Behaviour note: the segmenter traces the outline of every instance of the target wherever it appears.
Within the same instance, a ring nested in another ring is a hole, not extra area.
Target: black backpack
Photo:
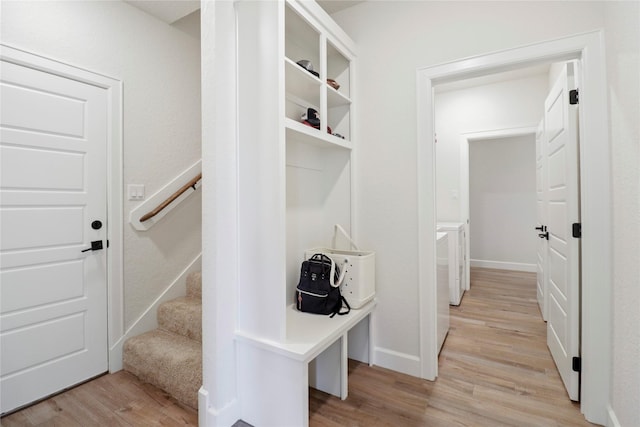
[[[318,253],[302,263],[299,282],[296,289],[296,307],[299,311],[318,314],[331,315],[332,318],[335,314],[344,315],[350,313],[350,306],[341,294],[339,287],[344,277],[345,269],[341,274],[339,268],[332,259],[322,253]],[[346,306],[346,311],[341,311],[344,303]]]

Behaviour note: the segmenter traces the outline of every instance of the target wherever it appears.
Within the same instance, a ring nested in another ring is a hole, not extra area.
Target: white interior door
[[[546,190],[546,157],[545,153],[546,145],[544,141],[544,120],[542,120],[536,131],[536,207],[537,223],[535,228],[539,237],[536,250],[537,254],[536,280],[537,286],[537,299],[543,319],[547,320],[548,293],[547,276],[547,262],[548,240],[543,236],[547,236],[547,213]]]
[[[2,414],[105,372],[108,368],[106,268],[106,250],[84,250],[100,242],[106,247],[106,180],[107,96],[104,89],[3,60],[0,64],[0,93],[1,103],[0,130],[0,224],[2,236],[0,243],[0,394]]]
[[[569,90],[573,82],[573,64],[566,64],[561,74],[551,90],[545,102],[545,134],[547,165],[547,212],[549,240],[548,259],[547,265],[549,294],[548,303],[547,343],[569,395],[572,400],[579,400],[579,373],[572,369],[573,358],[580,356],[579,336],[580,330],[579,316],[580,312],[580,239],[572,236],[572,223],[580,223],[579,194],[577,105],[570,105]]]

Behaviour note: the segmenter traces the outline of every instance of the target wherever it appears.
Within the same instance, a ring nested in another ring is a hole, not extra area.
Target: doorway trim
[[[610,334],[611,329],[612,237],[610,182],[611,178],[608,127],[606,68],[603,30],[590,32],[459,60],[439,65],[417,69],[417,117],[427,120],[417,120],[418,206],[418,261],[421,373],[423,378],[433,379],[437,376],[435,238],[436,223],[435,204],[435,164],[433,87],[438,84],[525,67],[541,63],[578,59],[582,61],[581,82],[580,134],[581,138],[580,162],[581,210],[583,235],[581,273],[582,278],[581,329],[582,362],[581,411],[590,422],[606,425],[610,388],[609,380],[611,367]]]
[[[481,131],[467,132],[461,134],[462,140],[459,160],[460,162],[460,195],[461,207],[460,211],[464,225],[466,236],[466,271],[470,272],[471,263],[470,252],[470,210],[469,165],[469,144],[473,142],[531,135],[535,136],[537,127],[535,126],[527,126],[523,127],[498,129],[493,129]],[[470,290],[470,275],[466,274],[465,290]]]
[[[107,157],[107,239],[108,243],[107,260],[107,273],[108,359],[109,371],[114,372],[122,368],[122,345],[118,346],[118,341],[123,335],[124,328],[123,273],[123,190],[123,166],[122,157],[123,149],[122,126],[122,82],[118,80],[38,54],[4,44],[0,44],[0,58],[5,61],[102,88],[107,92]]]

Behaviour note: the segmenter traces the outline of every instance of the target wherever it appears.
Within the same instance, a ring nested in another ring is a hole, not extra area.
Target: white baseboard
[[[201,252],[175,279],[125,332],[123,336],[113,345],[109,351],[109,372],[116,372],[122,369],[123,346],[125,341],[130,337],[142,334],[157,328],[157,310],[160,304],[166,301],[186,295],[186,278],[192,272],[201,271]]]
[[[212,427],[231,426],[239,420],[240,415],[239,404],[237,398],[220,410],[211,406],[209,400],[209,392],[203,387],[201,387],[198,394],[198,407],[199,426],[206,427]]]
[[[475,267],[495,269],[508,270],[530,272],[536,272],[536,264],[522,263],[504,262],[498,261],[482,260],[470,259],[470,267]]]
[[[375,347],[373,364],[385,368],[417,377],[420,377],[421,373],[421,366],[419,357],[379,347]]]
[[[617,418],[613,409],[610,405],[607,405],[607,427],[622,427]]]

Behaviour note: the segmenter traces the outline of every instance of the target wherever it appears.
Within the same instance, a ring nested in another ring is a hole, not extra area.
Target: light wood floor
[[[578,404],[570,403],[546,346],[546,328],[537,309],[534,274],[482,269],[472,269],[472,290],[466,293],[460,306],[451,308],[451,328],[440,356],[439,377],[434,383],[350,360],[349,397],[344,401],[316,390],[310,389],[310,427],[365,426],[411,427],[416,426],[536,426],[589,426],[580,413]],[[1,426],[197,426],[197,412],[181,405],[161,391],[123,371],[107,375],[0,419]]]
[[[114,374],[105,375],[17,412],[4,417],[0,421],[1,427],[28,426],[74,427],[151,426],[198,426],[198,412],[183,405],[160,390],[147,383],[140,382],[135,376],[124,371],[120,371]]]
[[[484,269],[471,269],[471,291],[466,292],[459,307],[451,307],[451,327],[439,358],[439,375],[435,383],[350,361],[349,398],[343,401],[315,390],[310,391],[310,423],[311,427],[356,426],[485,426],[489,427],[506,426],[589,426],[579,411],[579,406],[569,400],[546,345],[546,325],[542,319],[536,301],[535,274]]]

